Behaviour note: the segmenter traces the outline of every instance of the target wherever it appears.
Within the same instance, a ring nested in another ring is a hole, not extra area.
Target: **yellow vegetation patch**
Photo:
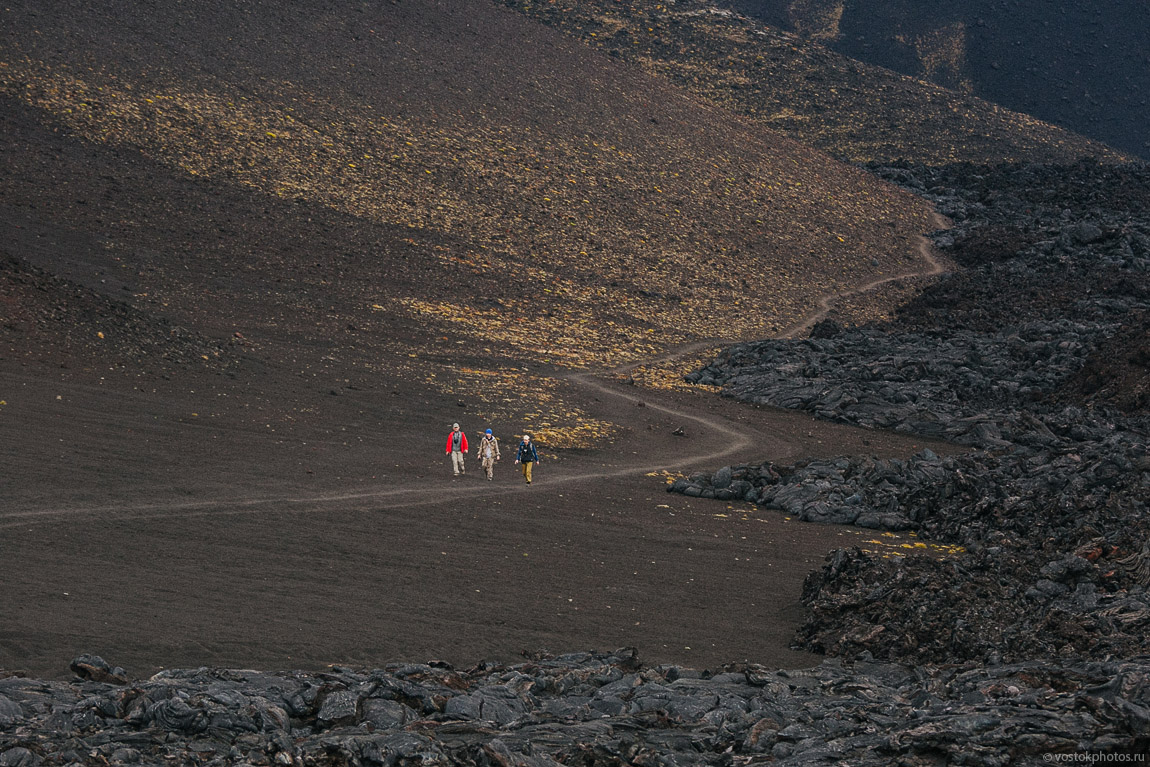
[[[714,359],[722,347],[710,347],[697,352],[656,361],[651,363],[637,366],[625,373],[618,374],[617,378],[624,379],[647,388],[667,390],[676,389],[692,389],[717,391],[719,387],[688,383],[683,379],[686,375],[703,367]]]
[[[592,448],[612,440],[619,430],[615,424],[590,417],[581,409],[568,404],[564,395],[568,384],[560,379],[530,374],[515,368],[486,369],[467,367],[446,366],[439,373],[424,373],[424,381],[445,393],[468,396],[481,402],[475,415],[489,423],[506,424],[508,428],[517,429],[516,437],[529,432],[539,449]]]
[[[661,347],[628,334],[616,340],[611,324],[597,323],[589,310],[572,306],[560,316],[538,317],[532,302],[523,300],[507,300],[502,309],[476,309],[460,303],[430,302],[410,296],[398,302],[414,316],[436,319],[451,326],[453,330],[479,342],[499,341],[513,347],[523,359],[570,367],[609,366],[655,354]]]
[[[660,470],[658,471],[650,472],[645,475],[649,477],[658,477],[662,478],[665,484],[671,484],[679,478],[684,478],[686,474],[679,472],[672,472],[665,470]]]
[[[899,557],[912,552],[933,554],[940,557],[955,556],[965,552],[965,548],[961,546],[944,544],[930,543],[920,541],[904,542],[899,535],[892,533],[882,533],[883,537],[888,540],[871,539],[864,542],[868,546],[874,548],[862,548],[867,553],[879,553],[885,556],[894,555]],[[913,537],[913,532],[907,535]]]

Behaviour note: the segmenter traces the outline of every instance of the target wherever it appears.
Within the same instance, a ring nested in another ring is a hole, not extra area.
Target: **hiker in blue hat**
[[[499,444],[498,439],[494,437],[492,429],[487,428],[478,446],[476,454],[485,472],[486,476],[489,481],[493,479],[493,471],[494,463],[501,459]]]

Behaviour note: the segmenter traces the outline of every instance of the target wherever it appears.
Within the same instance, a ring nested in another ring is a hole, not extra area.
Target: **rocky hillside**
[[[1150,157],[1150,147],[1145,128],[1150,112],[1145,94],[1150,87],[1150,61],[1145,40],[1150,39],[1150,12],[1142,0],[1123,0],[1106,4],[1052,3],[1035,0],[977,0],[954,5],[863,0],[722,0],[721,5],[820,43],[843,55],[974,95],[1016,111],[1023,112],[1142,157]]]
[[[681,0],[673,4],[652,0],[558,0],[546,3],[499,0],[614,57],[635,63],[785,134],[853,162],[911,160],[935,165],[958,161],[983,162],[1015,161],[1066,162],[1089,156],[1113,161],[1122,157],[1120,151],[1017,111],[1010,111],[982,99],[842,55],[819,43],[704,0]]]
[[[1126,757],[1145,752],[1148,667],[1146,660],[910,668],[874,663],[841,664],[831,661],[811,670],[788,671],[745,665],[707,671],[674,666],[644,667],[631,649],[607,654],[536,655],[517,665],[486,664],[459,670],[441,662],[396,665],[370,670],[336,667],[317,673],[206,669],[170,670],[131,685],[100,657],[78,656],[71,665],[79,677],[73,683],[0,678],[0,763],[13,765],[173,763],[366,767],[415,763],[465,767],[606,767],[623,764],[722,765],[765,762],[796,767],[825,762],[862,767],[896,764],[1037,764],[1082,753]]]

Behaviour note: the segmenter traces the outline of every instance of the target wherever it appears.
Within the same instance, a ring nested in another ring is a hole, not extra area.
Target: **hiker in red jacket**
[[[446,453],[451,455],[454,473],[456,476],[465,473],[464,460],[464,455],[468,449],[468,443],[466,435],[462,432],[458,423],[453,423],[452,431],[448,436],[446,444]]]

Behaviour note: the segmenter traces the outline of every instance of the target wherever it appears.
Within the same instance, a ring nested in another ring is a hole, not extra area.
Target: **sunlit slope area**
[[[964,161],[987,163],[1006,161],[1066,162],[1089,156],[1105,161],[1125,159],[1123,154],[1103,144],[1042,121],[951,90],[839,55],[818,44],[699,0],[549,0],[495,0],[581,40],[608,55],[636,63],[735,111],[746,114],[782,133],[852,162],[904,159],[932,164]],[[832,27],[838,20],[825,20]]]
[[[407,253],[379,252],[377,267],[347,275],[367,309],[416,316],[465,336],[503,342],[524,358],[575,364],[616,362],[695,337],[761,335],[809,309],[815,296],[895,271],[911,253],[910,237],[928,228],[925,206],[818,153],[740,119],[487,2],[364,4],[353,12],[317,3],[248,4],[237,10],[206,3],[157,3],[147,11],[132,3],[17,4],[7,9],[0,70],[4,95],[41,109],[45,117],[88,141],[136,149],[180,175],[258,190],[262,195],[335,209],[363,222],[394,224],[450,237],[436,247],[418,239]],[[447,280],[404,280],[404,261],[461,265]]]

